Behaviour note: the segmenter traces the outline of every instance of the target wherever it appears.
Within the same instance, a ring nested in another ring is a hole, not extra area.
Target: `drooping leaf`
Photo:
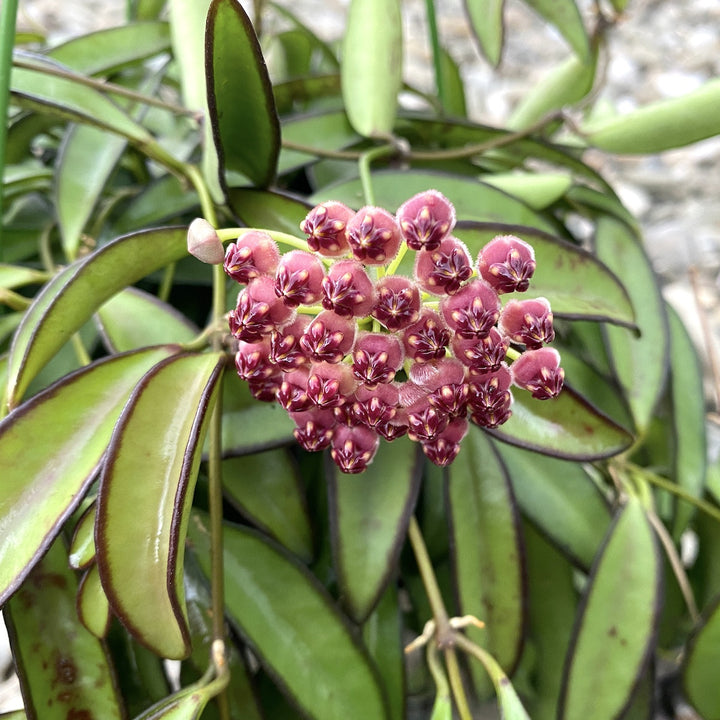
[[[639,337],[631,331],[622,328],[610,327],[604,328],[615,373],[624,391],[637,427],[641,434],[647,429],[667,375],[668,341],[667,321],[665,308],[653,270],[637,236],[625,225],[610,217],[601,217],[598,222],[595,242],[597,255],[619,277],[626,287],[635,310],[636,323],[640,333]]]
[[[121,720],[124,716],[117,693],[112,669],[102,643],[79,623],[75,605],[77,582],[73,572],[67,565],[67,556],[61,541],[57,541],[50,548],[15,595],[4,608],[5,618],[8,623],[14,658],[23,693],[27,714],[30,719],[63,720],[74,717],[92,720]]]
[[[582,717],[587,720],[606,720],[611,717],[619,717],[626,706],[652,652],[660,605],[661,561],[654,534],[639,500],[631,497],[617,515],[609,531],[603,548],[592,571],[583,604],[576,621],[568,657],[558,716],[559,720],[569,720]]]
[[[230,459],[223,461],[223,488],[228,501],[256,525],[306,562],[312,559],[312,538],[306,503],[297,469],[286,450],[273,450]]]
[[[720,697],[717,691],[717,668],[720,661],[720,597],[717,597],[704,614],[703,622],[694,632],[685,656],[682,670],[683,686],[689,700],[703,717],[712,718],[720,715]]]
[[[571,185],[572,179],[568,173],[518,173],[504,173],[484,174],[480,176],[480,180],[516,197],[526,203],[535,210],[542,210],[553,204],[564,195]]]
[[[226,171],[237,171],[246,176],[256,185],[265,187],[271,183],[275,175],[280,145],[280,129],[270,81],[260,47],[251,22],[237,0],[213,0],[209,7],[206,29],[206,67],[209,110],[214,139],[220,163],[221,181]]]
[[[472,424],[458,456],[449,468],[446,487],[453,563],[460,613],[473,615],[485,623],[485,629],[469,628],[467,635],[494,656],[507,674],[512,672],[519,658],[524,638],[525,608],[525,585],[524,554],[515,499],[505,468],[488,438]],[[484,671],[473,672],[478,692],[487,696],[489,689]]]
[[[519,505],[525,516],[570,559],[585,569],[589,568],[609,526],[610,514],[608,506],[581,465],[497,443],[496,448],[505,464]]]
[[[334,559],[344,604],[353,619],[360,622],[366,618],[378,601],[383,590],[394,574],[418,493],[422,468],[421,456],[414,444],[404,438],[390,443],[382,442],[375,459],[368,469],[357,475],[344,475],[328,462],[329,507]]]
[[[48,283],[29,308],[14,339],[9,358],[7,401],[10,407],[16,406],[33,377],[60,348],[90,317],[100,305],[125,286],[135,282],[151,272],[179,259],[187,254],[185,228],[167,228],[140,232],[119,238],[86,258],[69,266]]]
[[[440,71],[444,88],[443,109],[444,113],[453,116],[464,118],[467,114],[464,84],[460,72],[460,68],[448,51],[444,48],[440,48]]]
[[[42,284],[48,280],[47,274],[38,270],[24,266],[0,263],[0,288],[13,289],[31,284]]]
[[[94,476],[110,438],[114,424],[134,386],[143,374],[156,363],[172,354],[177,348],[161,347],[102,360],[63,379],[13,411],[0,422],[0,466],[4,469],[0,492],[0,606],[15,591],[58,532],[62,524],[78,505]]]
[[[673,148],[680,147],[720,134],[720,115],[716,112],[720,99],[720,79],[712,79],[707,81],[698,89],[679,97],[661,100],[620,116],[588,123],[581,128],[584,137],[590,145],[615,153],[642,154],[656,153]]]
[[[96,558],[103,586],[113,611],[138,640],[163,657],[180,659],[190,651],[182,582],[185,533],[207,424],[214,405],[224,362],[221,354],[202,355],[181,355],[159,364],[146,374],[133,393],[114,431],[103,470],[97,502],[96,535]]]
[[[68,553],[68,564],[74,569],[85,569],[93,563],[95,558],[94,528],[96,513],[96,507],[95,502],[91,502],[76,522],[71,541]]]
[[[78,588],[77,599],[77,607],[78,617],[83,626],[96,637],[103,638],[107,635],[112,617],[108,600],[102,587],[97,564],[93,565],[87,569],[82,577]]]
[[[399,0],[351,0],[341,56],[341,79],[343,99],[350,123],[359,134],[368,137],[386,137],[393,129],[397,104],[397,97],[402,83],[402,21]]]
[[[631,445],[633,438],[627,431],[603,415],[566,386],[557,398],[550,400],[535,400],[524,390],[515,390],[511,419],[489,433],[505,442],[556,457],[572,460],[594,460],[610,457],[623,451]]]
[[[470,22],[471,28],[483,52],[490,63],[495,67],[499,64],[502,52],[504,37],[503,8],[504,4],[503,0],[465,0],[465,8]]]
[[[98,309],[97,316],[103,337],[109,349],[114,352],[121,352],[149,345],[188,342],[198,335],[199,331],[187,318],[172,307],[150,294],[133,287],[129,287],[117,294]]]
[[[525,2],[547,21],[555,26],[565,39],[581,61],[589,62],[590,46],[589,39],[582,18],[575,0],[525,0]]]
[[[306,568],[252,531],[245,528],[226,526],[224,530],[224,561],[227,610],[231,621],[250,642],[256,654],[281,682],[298,706],[318,720],[364,720],[368,718],[387,719],[387,709],[375,670],[344,616],[339,613],[333,600]],[[190,519],[189,534],[204,572],[209,573],[209,537],[206,518],[197,514]]]
[[[497,235],[514,234],[533,246],[537,265],[527,296],[548,298],[555,316],[572,319],[595,319],[630,325],[634,324],[634,312],[627,292],[615,274],[589,252],[534,228],[491,223],[471,223],[462,221],[458,225],[454,234],[465,242],[475,259],[484,245]]]

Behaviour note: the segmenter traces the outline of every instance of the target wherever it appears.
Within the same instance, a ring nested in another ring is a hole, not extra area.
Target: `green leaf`
[[[673,407],[672,418],[672,427],[674,439],[674,480],[691,496],[701,498],[704,492],[707,463],[707,443],[702,370],[696,350],[680,318],[671,306],[667,305],[670,337],[670,388]],[[678,500],[673,521],[673,537],[677,540],[686,528],[694,512],[694,506]]]
[[[551,541],[576,564],[585,569],[589,568],[606,533],[610,522],[610,512],[606,502],[581,464],[561,460],[498,443],[496,448],[505,464],[520,508],[545,537]]]
[[[234,213],[246,226],[269,229],[283,232],[293,235],[299,235],[299,223],[305,218],[312,206],[298,198],[280,193],[250,188],[233,188],[228,190],[228,202]]]
[[[339,613],[332,598],[305,567],[252,531],[245,528],[226,526],[224,530],[224,560],[227,609],[231,620],[252,645],[254,651],[304,712],[309,713],[317,720],[366,720],[370,718],[381,720],[388,717],[386,705],[375,670],[347,620]],[[205,573],[209,574],[209,536],[205,517],[195,514],[190,523],[189,536]]]
[[[482,50],[490,64],[495,66],[499,64],[502,52],[504,37],[503,12],[504,0],[465,0],[465,8],[470,22],[470,26]]]
[[[720,661],[720,596],[717,596],[706,612],[702,624],[695,631],[691,639],[685,657],[682,669],[683,686],[688,698],[698,712],[705,718],[712,718],[720,716],[720,698],[717,683],[717,668]]]
[[[137,381],[153,365],[170,355],[177,348],[163,347],[115,357],[100,361],[65,378],[13,411],[0,422],[0,466],[4,469],[0,493],[0,606],[13,593],[57,534],[62,524],[78,505],[97,470],[118,416]]]
[[[602,217],[598,220],[595,242],[597,255],[623,281],[635,309],[636,323],[640,332],[639,337],[631,331],[621,328],[609,327],[605,328],[608,347],[616,376],[624,391],[636,425],[641,434],[646,431],[665,383],[668,361],[668,334],[665,308],[654,272],[638,238],[627,226],[610,217]]]
[[[584,60],[574,54],[555,66],[524,94],[508,119],[507,126],[517,130],[525,129],[544,118],[547,114],[578,102],[585,97],[592,89],[595,79],[597,56],[597,49],[590,58]]]
[[[225,172],[236,171],[245,175],[256,185],[265,187],[272,182],[275,175],[280,145],[280,128],[269,79],[260,47],[252,25],[240,4],[234,0],[212,0],[209,8],[206,29],[206,66],[210,119],[221,168],[221,183]]]
[[[109,349],[114,352],[121,352],[150,345],[172,343],[182,344],[190,341],[198,335],[199,331],[186,317],[169,305],[161,301],[155,296],[133,287],[129,287],[117,294],[99,308],[97,315],[102,335]]]
[[[78,617],[83,626],[96,637],[103,638],[107,635],[112,617],[108,600],[102,587],[97,565],[93,564],[82,577],[77,594],[77,607]]]
[[[440,71],[444,90],[443,107],[444,113],[453,116],[464,118],[467,114],[465,94],[465,89],[459,67],[447,50],[441,47],[440,50]]]
[[[627,292],[615,274],[605,265],[588,252],[558,238],[530,227],[514,227],[500,224],[459,222],[454,234],[465,242],[475,259],[481,250],[496,235],[515,234],[533,246],[537,267],[531,281],[528,296],[548,298],[555,316],[571,319],[589,319],[602,320],[624,325],[634,325],[634,312]]]
[[[82,232],[91,216],[110,174],[118,162],[126,147],[126,140],[122,137],[109,134],[103,129],[91,126],[77,125],[68,129],[58,155],[56,167],[55,198],[63,248],[67,257],[74,260],[77,256]]]
[[[204,679],[192,685],[182,689],[165,698],[138,716],[135,720],[199,720],[206,706],[211,699],[220,692],[227,683],[227,678],[218,678],[209,683]]]
[[[21,53],[16,58],[32,65],[32,69],[24,67],[14,67],[11,78],[11,94],[18,104],[65,119],[92,125],[105,130],[113,132],[139,144],[150,145],[155,141],[145,128],[131,119],[124,111],[104,94],[93,88],[82,84],[73,77],[73,71],[42,56]],[[63,77],[50,74],[44,70],[66,71],[67,75]]]
[[[92,501],[78,519],[73,532],[72,540],[69,547],[68,558],[69,566],[76,570],[88,568],[95,561],[95,554],[94,531],[96,512],[96,505]]]
[[[103,586],[113,611],[125,626],[139,641],[163,657],[180,659],[190,651],[182,581],[184,540],[205,431],[215,400],[224,360],[221,354],[177,356],[155,366],[139,383],[128,402],[114,431],[101,477],[97,505],[96,536],[96,557]]]
[[[382,592],[396,571],[399,554],[404,543],[408,524],[419,492],[422,461],[417,446],[406,439],[400,439],[391,443],[381,442],[376,458],[364,472],[351,476],[342,474],[328,462],[328,496],[334,560],[343,601],[351,617],[361,623],[376,605]]]
[[[124,715],[117,692],[112,669],[102,643],[80,624],[75,605],[77,583],[73,571],[69,569],[62,541],[52,545],[14,597],[5,605],[4,612],[9,631],[14,658],[28,716],[45,720],[66,720],[73,717],[95,720],[120,720]]]
[[[590,122],[580,128],[584,137],[590,145],[613,153],[644,154],[656,153],[673,148],[680,147],[720,134],[720,115],[717,111],[720,100],[720,79],[710,79],[699,88],[685,95],[652,103],[624,115]]]
[[[527,392],[519,389],[514,391],[513,413],[508,421],[489,433],[505,442],[559,458],[588,461],[606,458],[618,454],[630,446],[633,439],[627,431],[602,414],[566,386],[557,398],[550,400],[536,400]]]
[[[397,98],[402,82],[402,21],[399,0],[351,0],[344,40],[341,62],[341,78],[343,99],[350,123],[359,134],[368,137],[381,137],[389,135],[393,128],[397,105]]]
[[[661,560],[654,534],[639,500],[630,497],[615,519],[591,574],[582,609],[576,620],[558,714],[559,720],[604,720],[621,715],[651,655],[660,606]]]
[[[545,173],[539,172],[531,173],[514,172],[506,173],[483,174],[479,178],[480,180],[516,197],[526,203],[535,210],[542,210],[559,200],[571,186],[572,178],[568,173],[549,172]]]
[[[547,21],[556,27],[582,62],[588,62],[590,53],[590,45],[587,33],[580,13],[575,0],[525,0],[525,2]]]
[[[223,488],[226,499],[252,522],[306,562],[311,561],[313,552],[311,528],[306,503],[297,469],[286,450],[272,450],[223,461]]]
[[[41,271],[32,268],[10,264],[0,263],[0,288],[13,289],[32,284],[42,284],[48,280],[48,275]]]
[[[447,478],[448,520],[451,530],[451,546],[460,615],[470,614],[485,622],[485,630],[469,628],[466,635],[494,656],[507,673],[512,672],[519,658],[524,638],[525,590],[524,554],[515,499],[505,468],[485,434],[472,424],[459,454],[449,469]],[[488,695],[487,678],[483,672],[473,672],[479,694]]]
[[[84,259],[69,266],[48,283],[27,311],[15,337],[9,359],[7,398],[8,405],[13,408],[22,396],[31,380],[62,346],[91,316],[96,309],[121,289],[160,268],[187,255],[185,228],[165,228],[137,233],[119,238]]]

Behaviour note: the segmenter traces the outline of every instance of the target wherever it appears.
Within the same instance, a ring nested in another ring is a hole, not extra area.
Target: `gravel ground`
[[[665,283],[666,297],[679,309],[700,349],[709,341],[717,345],[720,328],[720,309],[717,280],[720,262],[720,137],[690,147],[646,157],[615,157],[592,151],[585,158],[606,176],[641,222],[649,255]],[[605,82],[599,92],[601,101],[624,113],[654,100],[682,95],[720,73],[720,2],[716,0],[631,0],[627,14],[609,36],[611,60],[603,70]],[[467,31],[461,0],[437,0],[441,40],[461,66],[468,89],[468,110],[473,119],[490,124],[502,124],[518,100],[552,65],[562,60],[569,52],[561,37],[517,0],[506,0],[506,47],[501,68],[495,71],[480,56]],[[20,0],[20,27],[40,27],[57,39],[121,23],[125,3],[102,0]],[[424,22],[424,1],[404,0],[406,77],[420,87],[431,91],[430,54]],[[340,39],[349,0],[280,0],[327,40]],[[0,688],[0,709],[16,707],[18,702],[11,682]],[[704,337],[698,315],[698,306],[709,321],[712,338]],[[589,0],[578,1],[589,18],[594,4]],[[696,277],[695,293],[688,277],[692,271]],[[7,656],[0,647],[0,672]],[[6,704],[7,692],[15,698]]]

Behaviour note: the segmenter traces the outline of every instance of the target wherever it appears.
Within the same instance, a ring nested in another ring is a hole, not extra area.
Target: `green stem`
[[[91,363],[91,359],[78,332],[72,335],[71,341],[74,351],[79,363],[83,366],[87,366]]]
[[[436,17],[434,0],[426,0],[426,11],[432,52],[436,86],[437,92],[441,107],[445,110],[446,106],[446,92],[442,67],[442,50],[440,46],[438,29]]]
[[[393,154],[397,152],[397,147],[392,144],[387,144],[372,149],[362,153],[358,161],[358,170],[361,182],[365,204],[371,206],[375,205],[374,191],[372,186],[371,171],[371,165],[373,161]]]
[[[3,0],[0,6],[0,181],[4,175],[4,165],[6,153],[7,133],[7,117],[9,104],[10,82],[10,77],[12,66],[12,52],[14,44],[18,0]],[[0,183],[0,209],[3,204],[3,182]],[[0,261],[3,257],[3,246],[0,241]]]
[[[160,286],[158,290],[158,297],[162,302],[167,302],[171,291],[175,273],[176,263],[172,263],[165,268]]]
[[[396,256],[388,266],[385,273],[387,275],[392,275],[396,272],[408,250],[407,244],[404,240],[401,244],[398,252]]]
[[[217,230],[217,234],[221,241],[225,242],[229,240],[235,241],[243,235],[252,232],[262,232],[269,235],[276,243],[299,249],[308,251],[308,246],[306,241],[297,237],[282,232],[255,228],[222,228]]]

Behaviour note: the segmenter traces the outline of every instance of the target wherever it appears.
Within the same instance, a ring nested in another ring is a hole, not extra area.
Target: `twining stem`
[[[416,519],[413,515],[408,526],[408,534],[428,600],[432,611],[436,629],[436,640],[438,647],[443,650],[449,678],[454,697],[461,720],[473,720],[468,705],[453,644],[457,635],[450,624],[449,619],[426,546]]]

